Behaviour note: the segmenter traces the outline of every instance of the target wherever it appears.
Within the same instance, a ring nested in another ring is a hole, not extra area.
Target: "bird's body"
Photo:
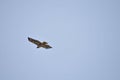
[[[33,39],[29,37],[28,36],[28,40],[33,43],[37,45],[37,49],[38,48],[42,47],[47,49],[52,48],[50,45],[49,46],[47,42],[41,42],[37,40]]]

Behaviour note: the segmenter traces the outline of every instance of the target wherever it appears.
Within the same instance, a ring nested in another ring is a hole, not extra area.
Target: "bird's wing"
[[[41,42],[37,40],[33,39],[29,37],[28,36],[28,40],[33,43],[37,45],[41,44]]]
[[[48,49],[53,47],[50,46],[50,45],[45,45],[41,47]]]

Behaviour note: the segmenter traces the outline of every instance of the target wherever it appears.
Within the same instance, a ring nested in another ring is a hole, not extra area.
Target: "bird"
[[[36,49],[37,48],[42,48],[40,47],[47,49],[53,48],[49,45],[48,44],[48,43],[44,41],[42,42],[41,42],[38,40],[36,40],[32,38],[28,37],[28,41],[32,42],[32,43],[37,45]]]

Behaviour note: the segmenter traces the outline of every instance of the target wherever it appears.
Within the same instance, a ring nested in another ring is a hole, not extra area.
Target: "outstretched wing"
[[[50,46],[50,45],[45,45],[41,47],[48,49],[53,47]]]
[[[41,44],[41,42],[37,40],[33,39],[29,37],[28,36],[28,40],[33,43],[37,45],[37,46]]]

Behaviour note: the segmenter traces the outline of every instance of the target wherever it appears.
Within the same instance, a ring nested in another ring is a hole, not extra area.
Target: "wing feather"
[[[50,49],[48,48],[53,48],[49,45],[44,45],[43,48]]]
[[[29,37],[28,36],[28,40],[33,43],[37,45],[41,44],[41,42],[37,40],[33,39]]]

